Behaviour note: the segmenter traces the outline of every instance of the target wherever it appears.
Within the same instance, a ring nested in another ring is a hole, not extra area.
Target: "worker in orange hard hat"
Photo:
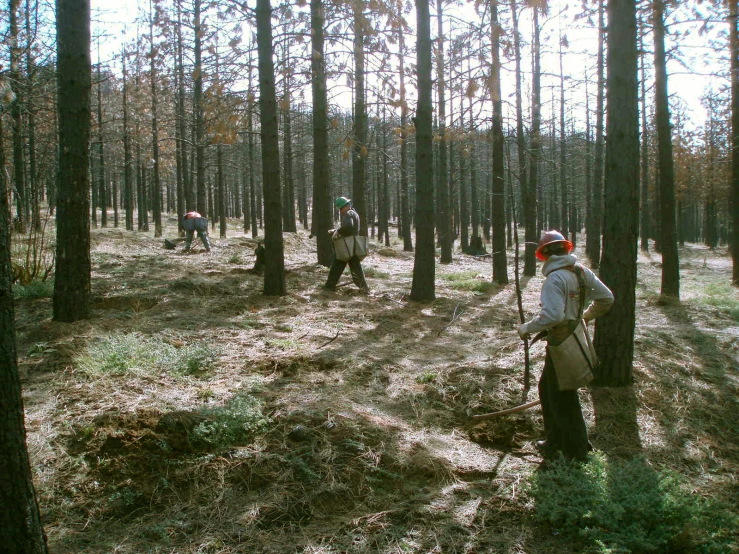
[[[545,331],[548,344],[544,368],[538,385],[546,438],[536,443],[537,449],[545,456],[561,453],[567,458],[581,461],[585,460],[591,447],[582,413],[577,390],[561,390],[553,359],[551,349],[559,347],[575,332],[584,320],[584,327],[591,320],[608,312],[614,300],[613,294],[591,270],[578,263],[576,256],[572,255],[573,244],[559,232],[554,230],[543,233],[536,254],[537,258],[544,261],[542,272],[546,278],[541,289],[541,311],[536,317],[520,326],[518,332],[522,339],[532,333]],[[575,367],[566,356],[564,362],[564,369]]]

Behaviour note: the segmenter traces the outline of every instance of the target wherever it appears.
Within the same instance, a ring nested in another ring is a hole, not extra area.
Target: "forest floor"
[[[731,261],[725,250],[690,244],[681,249],[682,303],[659,302],[660,256],[640,253],[634,386],[585,390],[580,393],[594,452],[585,466],[545,465],[532,444],[543,435],[540,408],[470,426],[465,410],[483,413],[522,403],[524,352],[516,331],[518,320],[514,285],[492,285],[490,259],[456,254],[452,265],[436,265],[436,301],[416,304],[408,299],[414,259],[396,238],[388,249],[371,240],[371,253],[363,263],[372,293],[363,297],[345,273],[335,294],[321,291],[328,270],[315,264],[315,244],[305,231],[285,235],[288,296],[263,297],[261,277],[250,273],[256,241],[231,230],[233,238],[212,238],[213,252],[207,255],[196,241],[194,255],[165,250],[153,234],[100,228],[92,231],[93,318],[70,325],[51,321],[51,298],[19,299],[16,304],[19,361],[23,383],[29,448],[45,528],[52,553],[397,553],[739,552],[736,520],[739,503],[739,293],[730,286]],[[541,275],[522,282],[525,312],[537,312]],[[532,401],[543,362],[544,345],[532,347]],[[177,229],[171,218],[164,234],[172,239]]]

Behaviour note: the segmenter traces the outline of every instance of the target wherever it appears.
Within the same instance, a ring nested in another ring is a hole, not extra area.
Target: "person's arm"
[[[614,297],[612,291],[589,269],[585,268],[585,278],[587,289],[587,298],[592,301],[583,314],[583,319],[587,322],[603,315],[609,311],[614,301]]]
[[[561,323],[565,320],[565,310],[566,304],[564,290],[555,280],[559,278],[554,276],[546,279],[542,287],[541,296],[541,311],[535,318],[524,324],[519,329],[519,335],[530,334],[545,330]]]
[[[355,234],[355,223],[354,218],[350,215],[351,209],[341,216],[341,224],[336,233],[340,236],[351,236]]]

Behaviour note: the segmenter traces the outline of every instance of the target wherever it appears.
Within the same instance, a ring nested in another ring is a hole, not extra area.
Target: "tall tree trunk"
[[[636,0],[608,0],[608,32],[607,135],[605,199],[606,211],[604,215],[603,254],[600,270],[601,278],[613,292],[617,300],[610,312],[598,320],[596,328],[595,345],[601,364],[600,380],[604,385],[623,386],[632,382],[632,366],[634,347],[636,277],[637,273],[639,145],[637,63]]]
[[[461,247],[463,252],[467,252],[469,248],[469,232],[470,216],[468,192],[467,181],[467,161],[474,146],[474,138],[464,146],[460,153],[459,203],[460,207],[460,233]],[[460,128],[464,128],[464,95],[460,95]]]
[[[354,58],[354,85],[355,89],[354,102],[354,139],[352,161],[352,195],[353,207],[359,216],[361,225],[359,235],[367,236],[368,230],[368,224],[366,200],[366,160],[368,153],[366,135],[365,71],[364,42],[366,20],[363,12],[364,0],[353,0],[354,42],[353,46]]]
[[[0,481],[0,528],[0,541],[4,551],[21,554],[45,554],[47,550],[46,540],[41,523],[38,504],[36,498],[27,448],[22,395],[17,362],[12,284],[10,221],[10,213],[8,183],[6,179],[2,121],[0,116],[0,197],[0,473],[3,477]]]
[[[679,298],[679,258],[677,244],[675,217],[675,196],[674,169],[672,151],[672,139],[668,95],[668,84],[666,68],[664,10],[664,0],[653,0],[653,15],[655,50],[654,54],[655,72],[655,105],[658,136],[660,186],[660,204],[662,269],[661,296]]]
[[[97,71],[97,106],[98,134],[99,180],[97,185],[99,190],[98,198],[98,202],[101,209],[101,227],[107,227],[107,206],[105,161],[104,135],[103,130],[104,129],[102,103],[102,83],[100,71],[100,64],[98,64]],[[93,206],[93,215],[95,212],[95,207]]]
[[[251,215],[251,222],[252,238],[258,238],[258,223],[257,225],[258,215],[261,219],[261,203],[257,203],[257,190],[255,176],[254,138],[253,123],[253,99],[248,100],[247,115],[248,152],[249,168],[249,179]]]
[[[411,227],[409,197],[408,168],[408,149],[407,140],[408,112],[405,83],[405,45],[404,34],[406,30],[400,24],[398,28],[399,60],[399,88],[401,117],[400,122],[400,198],[399,231],[404,243],[404,251],[409,252],[413,251],[413,245],[411,233]],[[402,0],[397,0],[398,18],[402,19]]]
[[[37,231],[41,229],[40,198],[42,191],[39,190],[39,175],[37,175],[36,144],[36,105],[34,93],[34,84],[36,75],[34,55],[34,39],[38,30],[38,0],[31,7],[31,0],[26,0],[26,79],[27,83],[26,94],[27,101],[26,105],[28,142],[28,190],[30,197],[31,223]],[[32,13],[35,21],[35,27],[31,26]]]
[[[592,267],[597,268],[600,262],[601,252],[601,234],[603,226],[603,163],[604,141],[603,129],[605,81],[604,72],[604,53],[606,29],[604,18],[604,0],[598,0],[598,23],[599,27],[598,40],[597,69],[596,122],[596,133],[594,165],[592,217],[593,235],[588,237],[586,248]],[[609,50],[609,59],[612,54]]]
[[[518,22],[518,9],[515,0],[510,0],[514,37],[515,79],[516,136],[518,155],[518,184],[521,190],[523,221],[526,239],[524,259],[524,275],[531,276],[535,275],[536,225],[536,189],[532,187],[528,180],[526,142],[524,132],[522,100],[521,69],[521,40]]]
[[[57,214],[57,232],[56,271],[53,300],[53,317],[55,321],[70,322],[88,318],[90,314],[91,299],[90,218],[89,144],[91,123],[90,0],[57,0],[57,31],[59,138],[59,184]]]
[[[418,102],[415,119],[416,137],[416,246],[411,293],[410,298],[416,301],[429,301],[435,299],[435,254],[434,231],[433,176],[432,128],[432,73],[429,0],[416,0],[417,30],[417,58]]]
[[[480,209],[478,197],[477,166],[476,147],[474,137],[470,147],[470,203],[471,211],[472,239],[479,239]],[[472,98],[469,98],[469,113],[470,129],[473,129],[473,121]]]
[[[328,232],[332,225],[332,208],[330,188],[330,170],[328,140],[327,91],[324,46],[325,9],[321,0],[311,0],[312,57],[311,61],[312,73],[312,96],[313,100],[312,127],[314,153],[313,158],[313,199],[311,228],[317,242],[317,262],[324,267],[330,267],[333,255],[333,247]]]
[[[569,185],[567,177],[567,162],[566,145],[567,139],[565,121],[565,100],[563,64],[563,51],[562,53],[563,40],[560,36],[559,54],[560,66],[560,142],[559,146],[560,156],[560,208],[561,232],[572,240],[572,230],[569,218]]]
[[[731,246],[733,265],[733,284],[739,287],[739,34],[737,30],[739,10],[737,8],[737,0],[729,0],[729,9],[731,72],[732,145],[732,157],[731,176],[732,184],[730,210],[731,208],[733,233],[731,239]]]
[[[256,18],[257,30],[257,42],[259,62],[259,79],[261,123],[262,162],[263,187],[265,218],[265,269],[263,290],[265,295],[284,296],[286,292],[284,261],[284,250],[282,232],[278,130],[274,67],[271,20],[272,9],[269,0],[257,0]]]
[[[184,195],[184,204],[183,213],[178,215],[178,227],[181,228],[184,212],[196,209],[195,191],[193,189],[193,180],[188,161],[188,145],[185,139],[186,133],[185,88],[183,52],[181,16],[182,18],[181,1],[176,1],[177,9],[177,55],[178,75],[177,108],[178,113],[177,124],[180,137]]]
[[[126,230],[133,231],[133,211],[134,207],[133,194],[132,160],[130,140],[130,131],[128,121],[128,84],[125,45],[122,54],[122,73],[123,77],[122,90],[123,132],[124,156],[124,207],[126,211],[125,220],[125,224]]]
[[[640,226],[641,244],[641,250],[645,252],[649,251],[649,238],[651,231],[651,224],[649,194],[649,146],[647,122],[646,72],[645,68],[646,56],[643,45],[642,35],[640,32],[641,86],[641,176],[640,182],[641,190],[641,222]]]
[[[440,139],[438,146],[439,150],[438,160],[439,164],[439,172],[437,178],[437,211],[436,215],[437,229],[441,250],[440,263],[452,263],[451,218],[449,196],[449,180],[447,164],[447,152],[449,143],[447,139],[446,120],[445,80],[444,71],[445,67],[444,52],[443,13],[443,0],[437,0],[437,63],[438,110],[439,122],[438,132]]]
[[[285,75],[284,80],[283,120],[284,124],[283,135],[284,157],[284,171],[283,202],[282,206],[283,212],[283,223],[284,231],[289,232],[296,232],[294,179],[293,172],[292,124],[290,108],[289,69],[290,58],[288,57],[287,62],[288,66],[286,70],[289,73]]]
[[[206,218],[208,214],[207,205],[207,193],[205,185],[205,151],[203,89],[202,42],[201,21],[201,0],[194,0],[193,4],[194,14],[193,30],[195,38],[194,45],[194,75],[193,108],[195,120],[195,130],[196,184],[196,210]]]
[[[498,19],[498,0],[490,0],[491,19],[492,63],[491,78],[491,89],[493,105],[492,150],[493,161],[492,166],[492,249],[493,280],[500,284],[508,284],[505,226],[504,144],[502,103],[500,83],[501,62],[500,57],[500,39],[501,29]]]
[[[531,158],[526,200],[524,207],[523,220],[525,228],[525,248],[523,273],[526,277],[535,275],[536,269],[535,253],[539,239],[539,233],[542,223],[538,215],[539,163],[541,156],[542,143],[541,134],[541,90],[540,47],[539,7],[534,4],[533,11],[532,68],[532,94],[531,109],[532,117],[530,154]]]
[[[19,42],[18,13],[20,3],[19,0],[10,0],[9,5],[10,57],[10,79],[15,95],[11,102],[10,111],[13,124],[12,135],[13,168],[14,186],[16,201],[16,216],[19,229],[24,233],[28,222],[29,211],[25,177],[25,162],[23,136],[23,120],[22,111],[23,99],[20,68],[21,56],[21,50]]]
[[[152,158],[153,156],[153,172],[152,205],[155,230],[154,238],[162,236],[162,214],[161,197],[160,164],[158,133],[158,121],[157,117],[158,107],[158,97],[156,63],[157,52],[154,43],[153,29],[155,16],[152,7],[152,0],[150,0],[150,45],[151,49],[150,56],[151,104]]]

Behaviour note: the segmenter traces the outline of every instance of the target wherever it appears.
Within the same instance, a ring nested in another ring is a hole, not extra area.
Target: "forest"
[[[97,5],[88,0],[6,0],[0,14],[0,553],[384,553],[739,552],[739,154],[739,41],[737,0],[415,0],[248,0],[126,0]],[[572,394],[581,407],[591,450],[582,460],[545,456],[537,441],[545,435],[543,376],[551,347],[518,329],[543,309],[542,234],[554,228],[573,246],[573,254],[614,293],[613,308],[589,327],[598,361],[593,381]],[[344,223],[343,199],[349,199],[369,248],[361,262],[367,288],[346,272],[336,287],[325,287],[336,263],[332,232]],[[187,219],[193,211],[209,226],[194,237]]]

